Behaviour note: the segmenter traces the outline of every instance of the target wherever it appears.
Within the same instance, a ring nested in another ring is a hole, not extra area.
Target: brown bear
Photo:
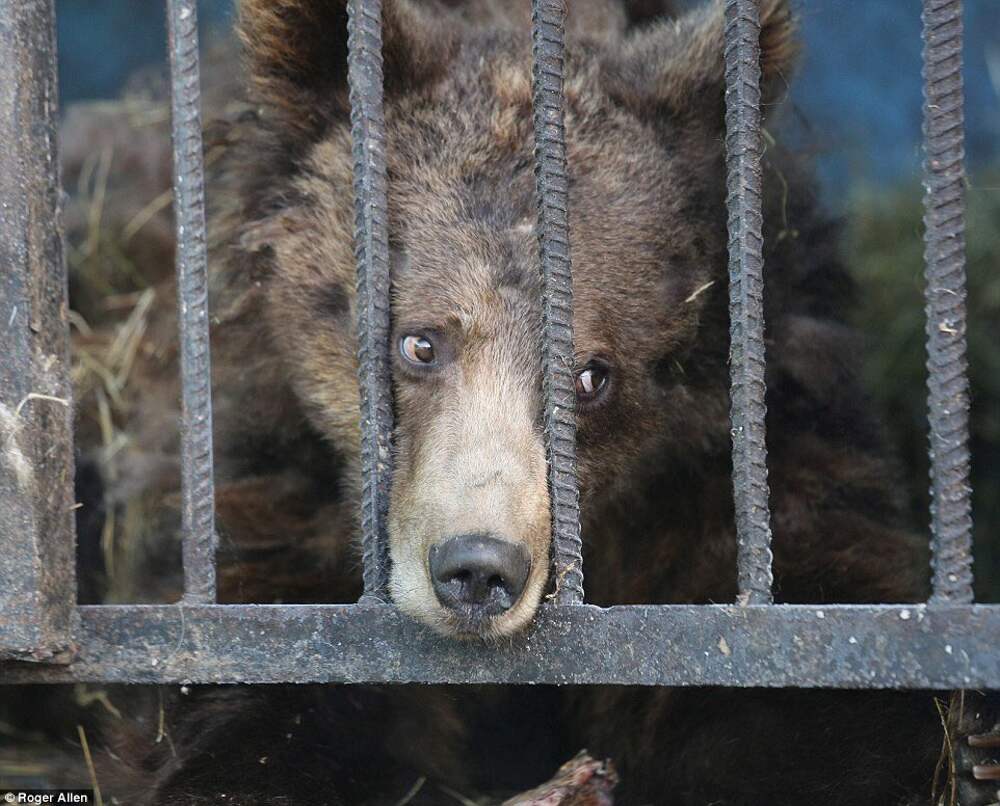
[[[396,460],[390,502],[391,596],[404,612],[454,641],[511,636],[528,625],[549,586],[550,518],[541,418],[539,281],[534,180],[528,3],[383,0]],[[569,6],[565,94],[573,266],[579,471],[588,602],[596,604],[729,602],[736,596],[727,367],[728,329],[724,147],[723,4],[716,0],[679,18],[657,18],[658,4],[576,0]],[[148,803],[448,803],[454,794],[496,796],[533,785],[582,746],[613,759],[621,773],[620,802],[630,804],[928,804],[942,737],[938,713],[929,695],[854,692],[329,686],[196,689],[166,696],[160,726],[170,741],[118,730],[109,745],[133,760],[126,790]],[[360,479],[351,141],[346,80],[346,4],[332,0],[242,0],[240,19],[249,102],[211,130],[212,306],[221,601],[352,602],[360,592],[356,539]],[[924,598],[928,573],[922,542],[906,531],[891,464],[856,380],[857,337],[845,323],[854,289],[838,255],[838,226],[821,212],[807,172],[775,146],[767,152],[765,212],[769,462],[778,602],[906,602]],[[168,498],[176,488],[176,357],[166,280],[130,369],[131,409],[119,424],[131,437],[102,470],[110,510],[125,500]],[[762,2],[762,87],[768,108],[781,101],[796,55],[793,19],[785,0]],[[176,513],[162,506],[157,516],[119,518],[114,530],[148,546],[140,579],[163,578]]]

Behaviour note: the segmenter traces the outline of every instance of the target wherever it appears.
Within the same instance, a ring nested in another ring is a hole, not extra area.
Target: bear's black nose
[[[525,587],[531,564],[530,556],[525,546],[483,534],[470,534],[451,538],[430,550],[430,568],[434,590],[441,604],[466,616],[481,617],[500,614],[514,606]]]

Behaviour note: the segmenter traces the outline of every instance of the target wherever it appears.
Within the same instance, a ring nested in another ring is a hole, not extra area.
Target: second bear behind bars
[[[389,510],[392,598],[402,610],[448,637],[470,640],[511,636],[530,622],[549,585],[550,519],[541,413],[539,281],[527,3],[478,2],[437,4],[383,0],[396,465]],[[736,597],[729,424],[722,2],[672,21],[598,0],[571,4],[565,86],[574,284],[578,447],[588,600],[596,604],[726,602]],[[445,789],[487,793],[526,786],[582,745],[613,758],[622,771],[622,803],[879,804],[928,801],[939,735],[930,698],[906,694],[603,689],[551,690],[309,687],[196,692],[173,703],[166,716],[176,751],[131,741],[138,786],[156,803],[395,803],[418,775],[433,781],[411,802],[446,803]],[[360,487],[353,196],[344,3],[327,0],[243,0],[240,21],[254,113],[226,125],[212,186],[214,356],[223,601],[351,601],[360,591],[352,552]],[[777,600],[790,603],[914,601],[924,596],[926,566],[920,544],[904,531],[885,454],[854,377],[855,338],[845,324],[853,288],[837,256],[836,229],[819,213],[809,184],[789,161],[773,156],[765,182],[769,437]],[[784,1],[764,0],[762,11],[762,90],[767,105],[784,93],[795,52],[792,18]],[[132,455],[162,448],[152,429],[140,427]],[[173,384],[173,367],[156,368],[149,383]]]

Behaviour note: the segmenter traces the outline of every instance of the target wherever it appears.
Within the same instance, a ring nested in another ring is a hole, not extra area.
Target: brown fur
[[[571,17],[566,90],[577,361],[603,358],[612,366],[608,393],[578,414],[578,442],[588,598],[593,604],[733,601],[736,591],[729,449],[721,2],[676,21],[648,21],[648,12],[595,1]],[[540,417],[538,285],[530,104],[529,42],[523,8],[486,0],[458,7],[385,1],[386,109],[394,336],[433,330],[450,360],[433,378],[415,377],[396,356],[396,466],[390,511],[394,598],[402,609],[447,635],[456,630],[428,585],[426,552],[453,533],[487,529],[528,547],[533,560],[527,595],[489,631],[508,635],[529,621],[548,581],[548,507]],[[356,562],[351,562],[359,478],[351,157],[344,65],[343,4],[303,0],[244,0],[240,17],[254,113],[223,125],[213,186],[213,333],[223,599],[227,601],[350,601],[358,594]],[[227,699],[219,731],[197,732],[159,775],[154,803],[192,802],[220,786],[240,803],[293,792],[298,762],[332,786],[337,774],[284,750],[265,782],[240,772],[278,730],[256,714],[287,715],[317,697],[330,718],[310,721],[311,748],[344,731],[344,702],[357,701],[370,722],[349,731],[400,731],[401,746],[374,743],[390,765],[485,791],[519,783],[496,775],[496,759],[525,743],[527,725],[542,722],[531,756],[554,761],[588,743],[620,764],[626,803],[894,803],[919,790],[926,775],[934,712],[925,699],[888,695],[598,689],[573,692],[562,705],[555,693],[452,691],[411,697],[379,711],[393,691],[326,689],[309,693],[253,691]],[[820,215],[808,181],[790,160],[773,150],[767,157],[767,305],[769,438],[777,598],[785,602],[917,601],[924,593],[924,558],[902,523],[878,429],[869,420],[854,372],[855,339],[843,322],[853,291],[836,253],[837,229]],[[796,49],[786,2],[768,0],[762,9],[763,87],[768,102],[779,98]],[[142,423],[164,419],[149,410],[172,398],[171,359],[142,370],[140,391],[158,390],[127,426],[137,437],[119,461],[135,463],[173,447]],[[328,802],[379,802],[401,794],[392,780],[346,783]],[[209,706],[182,703],[177,718],[190,727]],[[151,478],[148,495],[176,485],[173,470]],[[454,725],[430,748],[423,728]],[[148,338],[168,338],[167,308]],[[874,734],[891,712],[892,737]],[[226,736],[236,724],[246,735],[233,746]]]

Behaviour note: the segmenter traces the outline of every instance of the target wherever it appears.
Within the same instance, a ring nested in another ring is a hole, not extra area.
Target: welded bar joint
[[[576,463],[575,386],[574,372],[572,280],[568,216],[568,179],[564,119],[564,42],[565,0],[532,0],[533,63],[533,98],[539,243],[542,284],[542,358],[544,418],[549,470],[553,549],[553,568],[556,603],[566,605],[583,603],[582,547]]]
[[[66,661],[71,648],[70,627],[75,600],[73,498],[72,408],[69,375],[68,329],[57,130],[58,124],[54,0],[0,0],[0,177],[0,491],[0,657],[37,661]]]
[[[969,438],[969,390],[966,354],[966,292],[964,222],[964,141],[962,55],[962,0],[923,0],[924,145],[926,314],[929,429],[930,438],[933,601],[964,603],[973,601],[972,556],[972,531]]]
[[[186,602],[210,603],[216,600],[216,580],[211,381],[203,143],[200,108],[200,78],[196,0],[167,0],[172,105],[174,213],[175,217],[177,286],[181,355],[182,412],[181,429],[183,563]]]
[[[760,22],[759,0],[726,0],[725,17],[726,137],[730,310],[731,428],[733,451],[733,478],[738,549],[739,602],[743,604],[764,604],[772,601],[772,560],[765,436],[765,354],[763,330],[762,183],[761,161]]]
[[[355,220],[355,248],[357,271],[359,383],[361,408],[362,514],[364,602],[386,601],[388,597],[389,559],[386,527],[392,467],[391,445],[393,421],[390,356],[390,277],[388,253],[387,190],[385,151],[386,139],[383,106],[382,21],[381,0],[349,0],[349,78],[354,168]]]

